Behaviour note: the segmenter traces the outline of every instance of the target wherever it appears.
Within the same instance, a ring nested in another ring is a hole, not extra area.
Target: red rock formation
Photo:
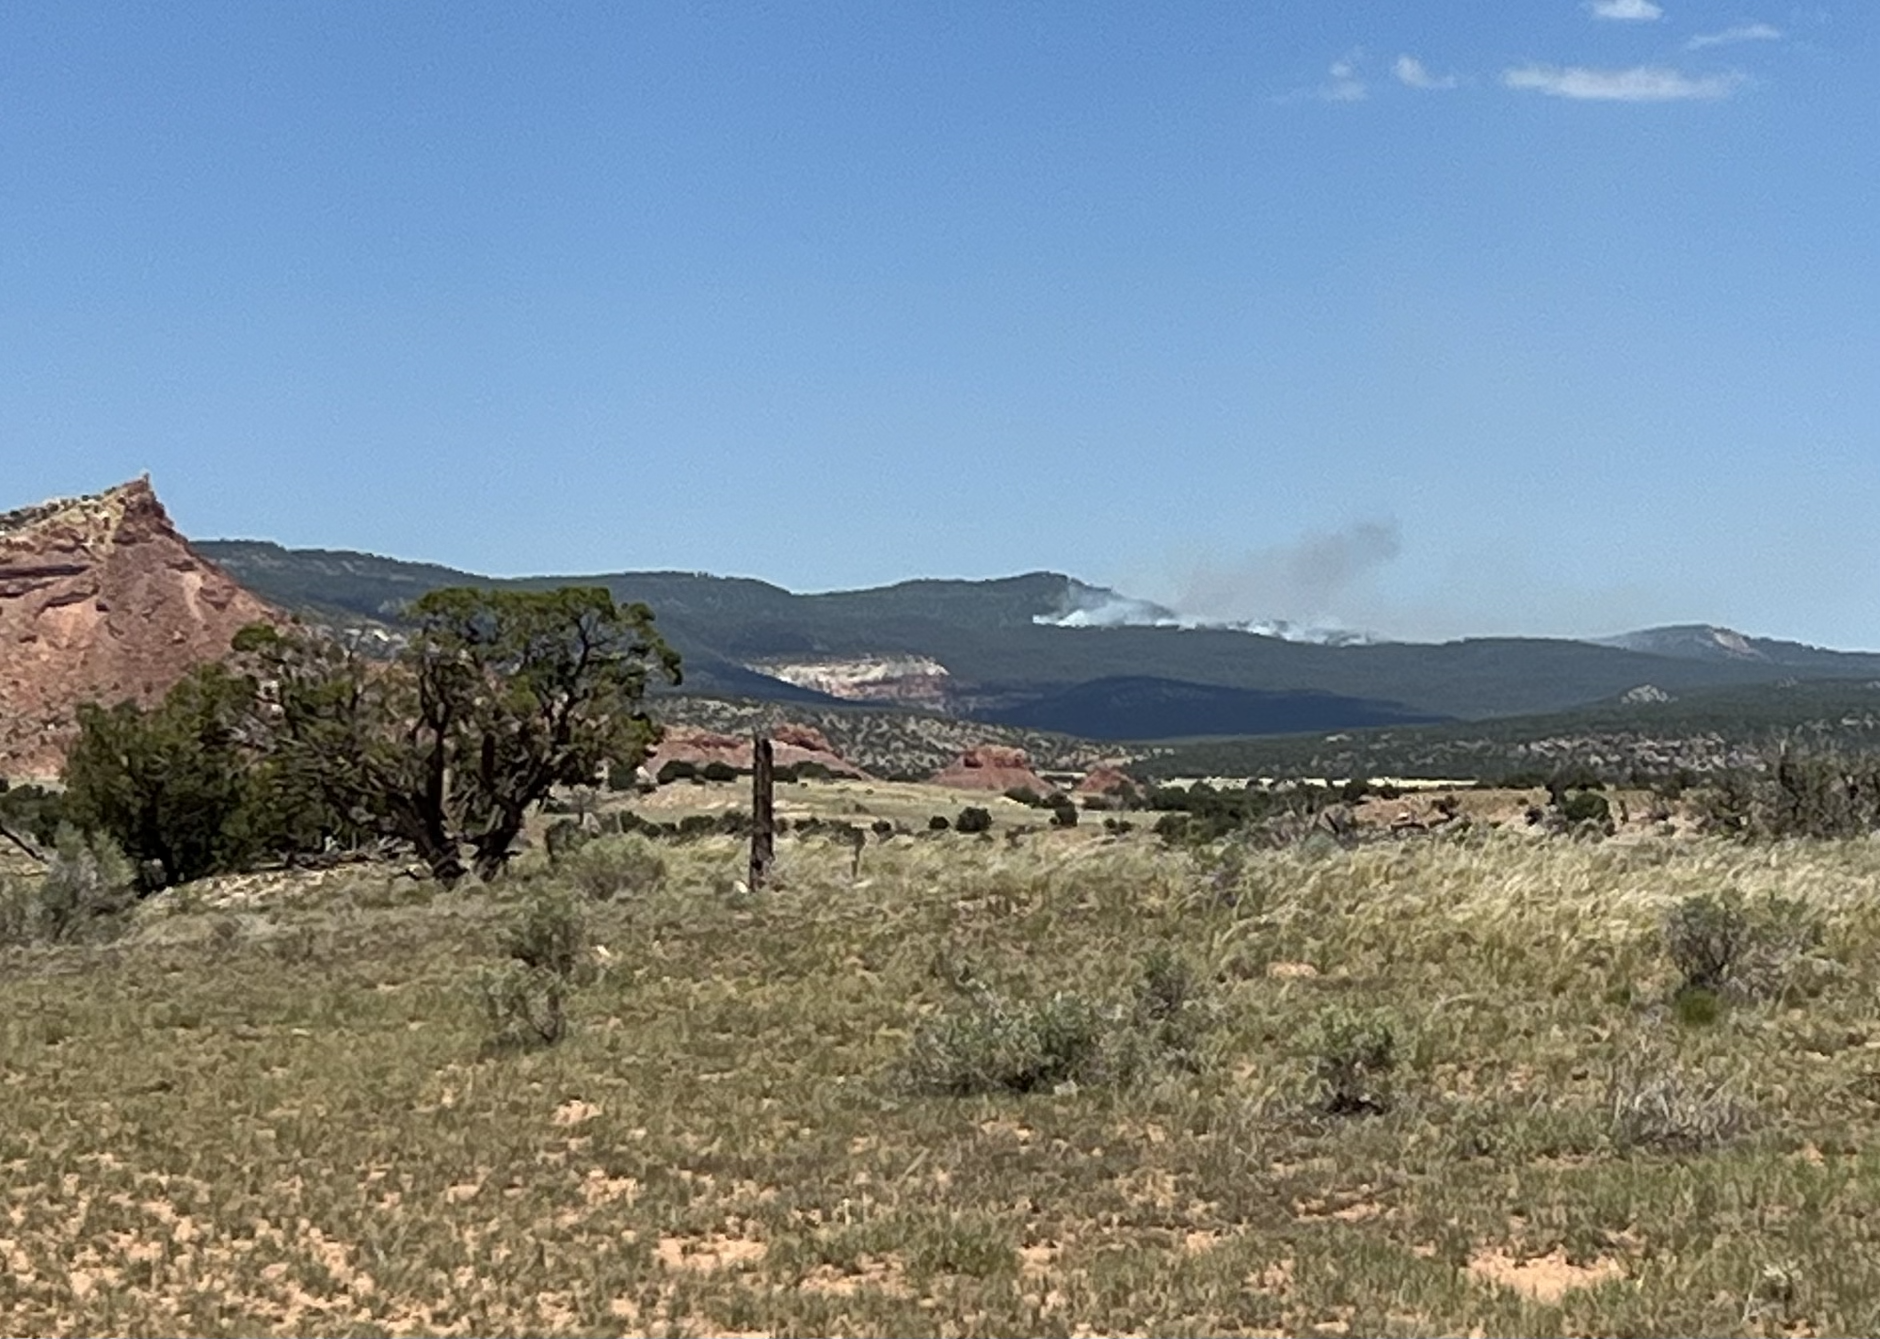
[[[276,613],[211,562],[197,555],[175,529],[145,477],[96,496],[57,500],[0,516],[0,776],[56,777],[73,732],[75,707],[81,702],[156,701],[193,666],[226,654],[235,630]]]
[[[996,745],[981,745],[967,749],[957,762],[938,772],[931,778],[934,783],[964,789],[1002,792],[1018,788],[1029,789],[1041,797],[1053,794],[1057,788],[1037,775],[1031,768],[1029,756],[1023,749]]]
[[[1095,796],[1130,795],[1138,792],[1140,788],[1136,781],[1117,767],[1105,764],[1092,768],[1074,787],[1074,794]]]
[[[722,734],[695,727],[671,726],[644,765],[646,771],[655,776],[664,765],[677,759],[701,768],[716,761],[746,772],[752,767],[752,745],[750,735]],[[809,762],[819,763],[835,776],[864,778],[868,775],[839,755],[821,732],[813,727],[785,723],[770,730],[775,767],[791,768]]]

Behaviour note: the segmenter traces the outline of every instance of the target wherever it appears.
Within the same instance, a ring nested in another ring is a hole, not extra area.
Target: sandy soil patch
[[[1544,1256],[1520,1258],[1503,1248],[1484,1248],[1473,1255],[1467,1267],[1470,1274],[1482,1281],[1510,1289],[1530,1299],[1546,1303],[1556,1303],[1571,1291],[1595,1286],[1626,1276],[1622,1264],[1616,1259],[1601,1257],[1583,1265],[1571,1264],[1563,1250],[1558,1248]]]

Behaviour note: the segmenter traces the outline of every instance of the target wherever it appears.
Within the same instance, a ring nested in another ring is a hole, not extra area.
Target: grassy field
[[[7,1333],[1286,1334],[1829,1334],[1880,1330],[1879,846],[1857,843],[1746,847],[1683,839],[1585,843],[1482,832],[1365,845],[1183,851],[1078,832],[895,839],[866,848],[786,839],[779,888],[754,897],[737,887],[742,853],[727,838],[660,847],[664,878],[644,878],[644,846],[591,846],[564,872],[528,864],[502,886],[444,892],[379,869],[230,880],[151,898],[113,943],[10,949],[0,956],[0,1330]],[[506,924],[563,884],[579,885],[589,944],[559,1045],[499,1045],[472,984],[501,957]],[[1734,966],[1685,993],[1666,918],[1688,897],[1742,898]]]

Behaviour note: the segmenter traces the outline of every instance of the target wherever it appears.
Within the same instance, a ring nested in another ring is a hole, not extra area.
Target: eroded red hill
[[[226,655],[235,630],[276,612],[189,546],[144,478],[93,496],[58,500],[0,515],[0,776],[41,778],[58,774],[80,702],[156,701],[194,665]]]

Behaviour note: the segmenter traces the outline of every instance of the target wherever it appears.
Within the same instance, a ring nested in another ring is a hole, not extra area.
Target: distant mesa
[[[227,655],[234,632],[247,624],[282,616],[193,549],[175,529],[146,476],[95,495],[54,500],[0,515],[0,776],[43,779],[57,776],[74,730],[79,703],[156,702],[195,665]]]
[[[1029,754],[1021,748],[998,745],[980,745],[967,749],[956,762],[934,774],[932,781],[937,784],[961,789],[1000,792],[1016,789],[1027,789],[1040,796],[1048,796],[1058,789],[1038,775],[1032,768]]]
[[[689,726],[670,726],[643,766],[652,776],[673,761],[682,762],[701,769],[715,762],[747,773],[753,766],[753,744],[751,736],[727,734]],[[771,730],[773,762],[777,768],[793,768],[808,763],[825,767],[832,776],[868,780],[868,774],[840,755],[820,731],[807,725],[781,724]]]

